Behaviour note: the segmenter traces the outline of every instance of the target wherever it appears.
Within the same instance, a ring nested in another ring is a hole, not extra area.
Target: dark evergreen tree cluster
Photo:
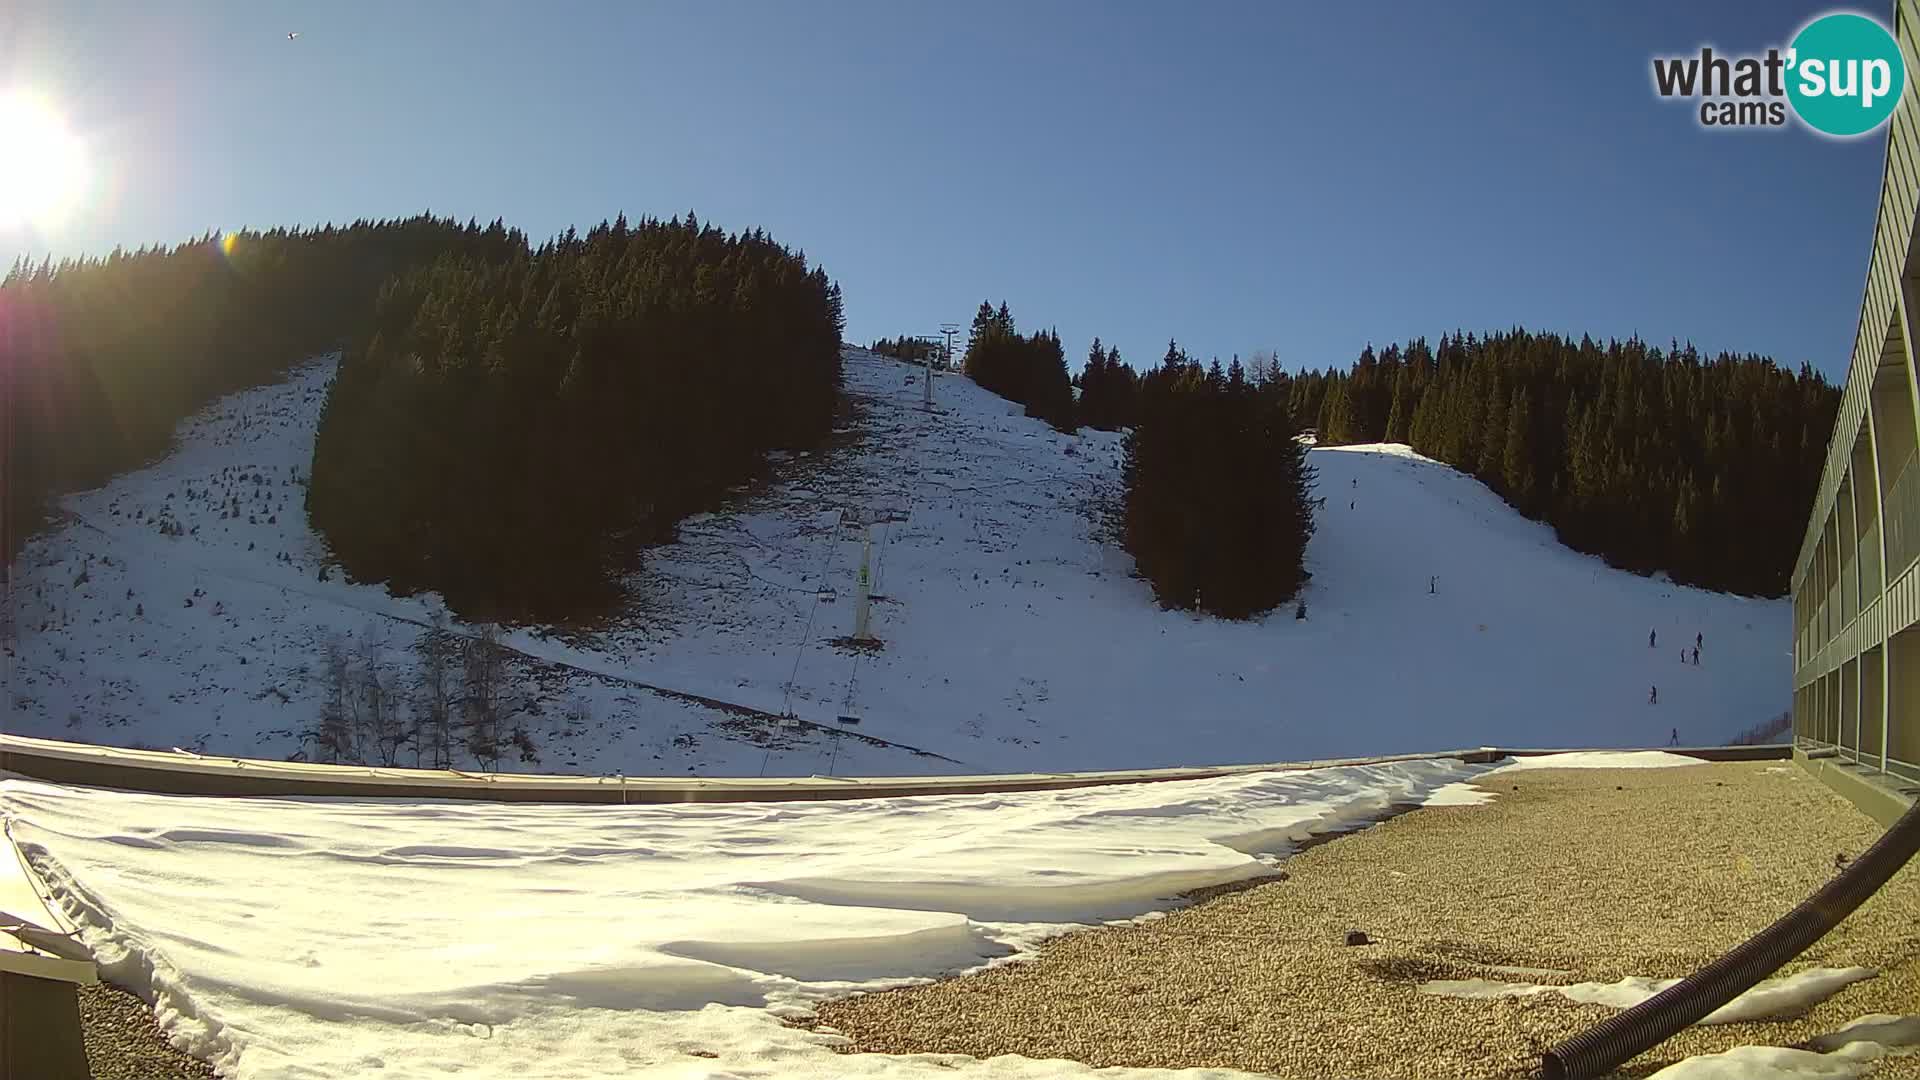
[[[1279,381],[1251,382],[1236,359],[1224,372],[1217,360],[1204,369],[1172,343],[1162,364],[1139,379],[1137,419],[1124,444],[1124,543],[1163,607],[1197,609],[1228,618],[1249,618],[1293,598],[1305,580],[1304,552],[1314,530],[1310,497],[1313,475]]]
[[[490,228],[423,216],[307,229],[203,236],[183,244],[38,265],[18,260],[0,282],[0,462],[0,560],[11,558],[58,494],[93,487],[164,452],[178,422],[218,397],[271,379],[291,362],[362,335],[383,281],[452,252],[488,256],[526,245],[496,221]]]
[[[837,393],[843,319],[838,285],[760,231],[730,233],[686,219],[603,222],[582,237],[572,230],[532,251],[523,244],[498,255],[452,255],[391,282],[379,295],[368,340],[347,350],[320,420],[308,497],[310,516],[354,578],[385,581],[398,590],[432,588],[468,617],[568,617],[615,600],[614,581],[645,544],[669,538],[676,522],[752,475],[769,449],[813,446],[830,431]]]
[[[997,310],[984,300],[972,324],[963,369],[977,384],[1009,400],[1026,405],[1026,415],[1042,419],[1063,432],[1077,431],[1073,389],[1060,339],[1054,331],[1042,331],[1026,336],[1020,335],[1004,301]]]
[[[1637,572],[1666,571],[1679,582],[1748,595],[1775,596],[1785,593],[1837,410],[1839,392],[1804,363],[1796,373],[1755,354],[1703,357],[1690,345],[1653,348],[1638,340],[1596,342],[1516,329],[1482,336],[1454,333],[1431,350],[1424,339],[1378,352],[1368,347],[1349,371],[1305,374],[1289,379],[1288,406],[1302,425],[1315,427],[1321,444],[1400,442],[1480,478],[1524,515],[1551,523],[1567,545]]]
[[[1122,360],[1117,347],[1104,348],[1097,336],[1092,343],[1082,373],[1074,380],[1080,391],[1078,401],[1078,419],[1081,424],[1103,430],[1113,431],[1133,426],[1137,407],[1138,379],[1133,369]]]
[[[940,352],[940,345],[918,338],[902,335],[893,339],[883,338],[875,340],[869,348],[871,352],[915,363],[925,363],[930,357],[937,360]]]

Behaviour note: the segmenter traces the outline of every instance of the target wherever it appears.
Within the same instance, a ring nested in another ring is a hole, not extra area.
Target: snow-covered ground
[[[228,1080],[297,1080],[370,1075],[409,1080],[448,1075],[521,1080],[599,1076],[726,1078],[1104,1077],[1108,1080],[1237,1079],[1227,1070],[1092,1069],[1074,1062],[944,1055],[842,1055],[843,1037],[809,1022],[818,1001],[1018,961],[1044,937],[1102,922],[1157,918],[1186,890],[1266,875],[1303,841],[1368,823],[1400,806],[1480,802],[1496,797],[1470,783],[1502,769],[1434,760],[1048,792],[801,803],[596,807],[401,800],[191,798],[77,788],[0,776],[0,859],[15,845],[110,980],[142,995],[173,1042],[218,1065]],[[1753,1046],[1687,1060],[1658,1075],[1676,1079],[1858,1077],[1880,1057],[1920,1049],[1920,1016],[1870,1015],[1795,1050]],[[1708,1023],[1790,1016],[1877,972],[1858,968],[1805,971],[1763,983],[1706,1019]],[[1473,980],[1425,984],[1427,992],[1481,998],[1551,993],[1625,1009],[1675,981],[1634,979],[1555,986]],[[1647,753],[1581,756],[1586,768],[1699,765],[1697,760]]]
[[[1101,922],[1157,918],[1187,889],[1267,875],[1297,845],[1407,806],[1483,802],[1495,797],[1470,781],[1512,769],[1433,760],[1079,790],[810,803],[594,807],[395,800],[190,798],[67,787],[0,775],[0,858],[19,850],[110,980],[149,1000],[166,1035],[236,1080],[300,1080],[374,1074],[397,1080],[447,1075],[523,1080],[602,1075],[750,1080],[756,1077],[926,1077],[1240,1080],[1228,1070],[1091,1069],[1079,1063],[1000,1056],[840,1054],[845,1038],[809,1021],[819,1000],[1016,962],[1044,937]],[[1657,1074],[1670,1080],[1860,1078],[1881,1058],[1920,1051],[1920,1016],[1865,1015],[1797,1049],[1751,1046],[1682,1060]],[[1755,1021],[1797,1013],[1876,971],[1819,968],[1760,983],[1703,1022]],[[1630,978],[1611,984],[1541,985],[1474,980],[1425,984],[1426,992],[1485,998],[1551,993],[1625,1009],[1676,981]],[[1547,767],[1679,767],[1699,761],[1650,752],[1572,755],[1528,763]]]
[[[555,771],[772,775],[1039,771],[1297,760],[1483,745],[1613,746],[1719,742],[1784,710],[1789,695],[1788,605],[1697,591],[1616,571],[1559,545],[1547,527],[1521,519],[1478,482],[1396,445],[1315,450],[1325,508],[1309,552],[1308,619],[1286,610],[1243,624],[1157,610],[1123,550],[1098,542],[1088,509],[1118,477],[1119,435],[1061,435],[957,375],[936,378],[937,411],[921,412],[920,369],[849,348],[844,373],[853,413],[836,447],[774,463],[771,480],[743,488],[724,510],[687,521],[677,543],[651,552],[620,625],[565,632],[514,630],[518,678],[543,709],[531,724],[540,761],[505,766]],[[329,633],[374,634],[395,673],[436,601],[318,576],[326,552],[303,515],[301,489],[331,362],[315,361],[279,384],[232,396],[185,424],[168,459],[65,501],[69,523],[34,540],[11,568],[14,624],[0,724],[18,734],[274,758],[295,753],[319,713],[321,640]],[[876,655],[834,645],[851,630],[862,519],[871,523]],[[786,711],[829,729],[850,713],[869,742],[777,727],[768,717]],[[1678,658],[1703,633],[1700,667]]]
[[[295,1080],[376,1075],[392,1080],[458,1075],[506,1080],[587,1077],[1056,1077],[1095,1074],[1082,1065],[1007,1057],[840,1055],[836,1034],[786,1025],[823,998],[1007,962],[1043,936],[1098,922],[1152,916],[1185,890],[1258,876],[1312,835],[1358,825],[1487,771],[1451,760],[1412,762],[1065,791],[806,803],[597,807],[384,800],[189,798],[82,789],[0,777],[0,818],[99,960],[105,977],[150,999],[167,1034],[236,1080]],[[1221,1071],[1101,1070],[1099,1077],[1228,1077]]]
[[[1796,1016],[1852,984],[1879,976],[1877,970],[1861,967],[1814,968],[1762,981],[1698,1021],[1707,1025],[1755,1022]],[[1623,1009],[1635,1007],[1683,981],[1677,978],[1659,979],[1631,976],[1609,983],[1585,982],[1563,985],[1471,979],[1459,980],[1435,980],[1421,983],[1421,992],[1472,999],[1492,999],[1554,993],[1578,1003],[1603,1005]]]

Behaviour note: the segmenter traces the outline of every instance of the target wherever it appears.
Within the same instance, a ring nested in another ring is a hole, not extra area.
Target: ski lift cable
[[[820,587],[816,591],[802,639],[796,647],[795,659],[783,695],[783,713],[791,713],[790,701],[793,688],[806,646],[810,639],[812,627],[816,618],[822,596],[826,589],[827,576],[830,572],[838,546],[839,518],[845,517],[842,511],[833,527],[827,531],[828,542],[826,556],[819,579]]]
[[[842,710],[846,715],[852,715],[852,707],[856,694],[859,664],[864,657],[864,650],[856,648],[852,660]]]
[[[858,674],[859,665],[865,654],[864,649],[860,648],[858,643],[852,643],[854,650],[845,691],[841,704],[841,720],[857,723],[859,719],[854,715],[853,705],[857,696]],[[877,590],[880,563],[884,561],[884,546],[882,546],[882,555],[875,565],[873,580],[869,587],[870,591]]]
[[[791,696],[798,669],[804,654],[804,649],[810,638],[812,626],[816,618],[822,595],[825,591],[826,575],[830,572],[834,555],[837,549],[837,537],[840,524],[837,519],[835,525],[827,533],[828,538],[826,558],[823,562],[819,581],[809,613],[808,622],[796,651],[795,661],[783,693],[783,714],[791,714]],[[772,746],[764,752],[760,775],[764,776],[770,757]]]
[[[810,609],[809,616],[803,635],[796,647],[795,659],[783,695],[783,713],[791,713],[790,704],[791,694],[804,653],[805,647],[810,639],[811,631],[820,601],[817,593]]]

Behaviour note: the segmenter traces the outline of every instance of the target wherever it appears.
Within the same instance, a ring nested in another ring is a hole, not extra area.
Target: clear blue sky
[[[1275,347],[1290,366],[1347,363],[1365,343],[1515,325],[1763,352],[1840,374],[1851,347],[1869,249],[1884,140],[1826,141],[1802,129],[1718,135],[1699,129],[1687,105],[1656,101],[1648,77],[1652,54],[1779,45],[1824,5],[1745,2],[1601,4],[987,2],[557,2],[97,3],[81,0],[19,0],[0,8],[0,86],[28,86],[58,101],[85,139],[105,190],[58,232],[0,232],[0,261],[21,252],[90,253],[228,228],[437,212],[510,221],[539,238],[615,214],[697,212],[723,227],[762,226],[822,264],[844,286],[853,340],[967,322],[980,299],[1007,300],[1023,328],[1057,326],[1076,365],[1096,333],[1143,367],[1174,337],[1202,357]]]

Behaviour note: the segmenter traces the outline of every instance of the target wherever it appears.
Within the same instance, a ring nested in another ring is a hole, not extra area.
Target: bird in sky
[[[301,34],[297,31],[287,33],[288,40],[296,40]]]

